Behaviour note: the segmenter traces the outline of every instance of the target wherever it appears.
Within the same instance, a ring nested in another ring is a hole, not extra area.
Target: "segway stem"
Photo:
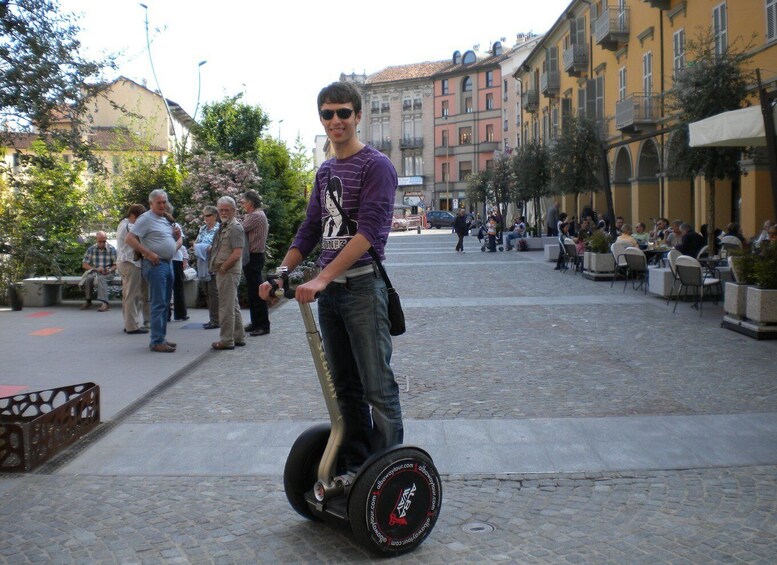
[[[322,339],[309,303],[298,303],[302,317],[307,339],[331,424],[331,429],[328,441],[318,467],[318,482],[315,488],[316,498],[321,502],[344,492],[344,485],[334,480],[339,452],[344,440],[345,430],[344,420],[337,401],[337,396],[333,379],[326,357]],[[267,276],[276,296],[293,299],[295,295],[294,289],[289,287],[288,274],[282,271],[280,277],[271,275]],[[276,278],[282,278],[283,288],[278,288]]]

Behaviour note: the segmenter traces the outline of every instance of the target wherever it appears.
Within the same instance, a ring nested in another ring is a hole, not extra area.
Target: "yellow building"
[[[739,40],[741,47],[751,44],[748,53],[750,69],[759,68],[768,91],[777,88],[777,1],[769,0],[573,0],[513,77],[521,83],[522,101],[519,138],[525,141],[538,140],[550,145],[557,137],[566,117],[577,114],[595,118],[604,141],[612,147],[608,154],[615,213],[630,223],[661,217],[685,220],[697,227],[706,222],[706,188],[703,178],[692,180],[669,177],[665,167],[672,144],[672,133],[658,133],[672,124],[664,103],[672,87],[674,74],[690,63],[686,55],[686,40],[697,38],[701,31],[712,31],[720,50]],[[740,223],[747,238],[759,232],[765,219],[772,219],[774,208],[766,161],[760,158],[742,160],[742,176],[737,179],[716,182],[716,228],[733,221]],[[580,207],[592,202],[595,210],[606,211],[603,192],[581,200]],[[579,215],[573,196],[564,196],[561,209]]]
[[[192,143],[190,131],[194,121],[178,104],[125,77],[120,77],[102,87],[98,95],[88,101],[83,137],[94,145],[96,154],[102,161],[109,173],[120,173],[122,159],[129,154],[140,154],[149,155],[163,161],[174,152],[176,142],[190,148]],[[8,169],[17,172],[23,164],[25,154],[29,152],[31,143],[38,137],[35,133],[8,133],[3,136],[13,142],[5,147],[5,164]],[[63,121],[54,127],[69,127],[69,123]],[[71,153],[65,150],[66,158]]]

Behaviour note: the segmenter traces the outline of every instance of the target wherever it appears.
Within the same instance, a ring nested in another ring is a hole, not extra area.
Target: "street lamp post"
[[[201,86],[201,70],[202,66],[206,64],[208,60],[203,60],[198,63],[198,75],[197,92],[197,96],[195,108],[192,119],[196,122],[197,114],[200,102]]]
[[[149,25],[148,12],[148,6],[142,2],[138,4],[144,9],[145,15],[145,27],[146,43],[151,69],[160,97],[162,97],[163,101],[170,123],[173,135],[174,147],[174,154],[176,154],[179,148],[178,145],[178,141],[173,118],[169,105],[166,98],[162,92],[161,86],[159,82],[156,74],[150,47]]]
[[[282,119],[281,118],[278,122],[278,139],[279,143],[281,139],[281,124],[282,124],[284,120]]]

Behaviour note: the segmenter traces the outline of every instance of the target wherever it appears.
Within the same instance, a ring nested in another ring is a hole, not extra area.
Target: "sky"
[[[511,2],[479,4],[470,0],[424,1],[345,2],[334,4],[306,0],[259,2],[240,0],[145,0],[147,11],[135,0],[60,0],[62,11],[77,14],[83,54],[94,57],[108,53],[118,53],[118,70],[103,77],[109,80],[122,75],[161,92],[193,116],[197,103],[198,81],[200,86],[199,114],[203,104],[217,102],[243,92],[245,103],[261,106],[271,120],[269,133],[293,146],[298,134],[308,149],[313,148],[315,135],[323,133],[316,111],[316,96],[322,87],[339,79],[341,73],[374,73],[389,66],[450,59],[454,50],[464,51],[479,43],[484,52],[492,42],[505,38],[505,46],[512,46],[518,32],[546,33],[569,4],[570,0],[515,0]],[[146,14],[148,18],[151,58],[146,43]],[[157,83],[151,71],[151,61],[156,71]]]

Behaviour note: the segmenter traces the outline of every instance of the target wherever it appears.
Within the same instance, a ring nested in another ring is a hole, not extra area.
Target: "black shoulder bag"
[[[398,336],[404,334],[406,330],[405,319],[399,296],[392,284],[384,268],[377,252],[373,246],[370,246],[368,252],[375,262],[386,285],[388,296],[388,315],[390,323],[390,327],[389,332],[391,336]],[[331,177],[327,183],[327,188],[331,199],[342,216],[344,221],[355,228],[352,221],[346,213],[335,196],[333,187],[331,185]]]

